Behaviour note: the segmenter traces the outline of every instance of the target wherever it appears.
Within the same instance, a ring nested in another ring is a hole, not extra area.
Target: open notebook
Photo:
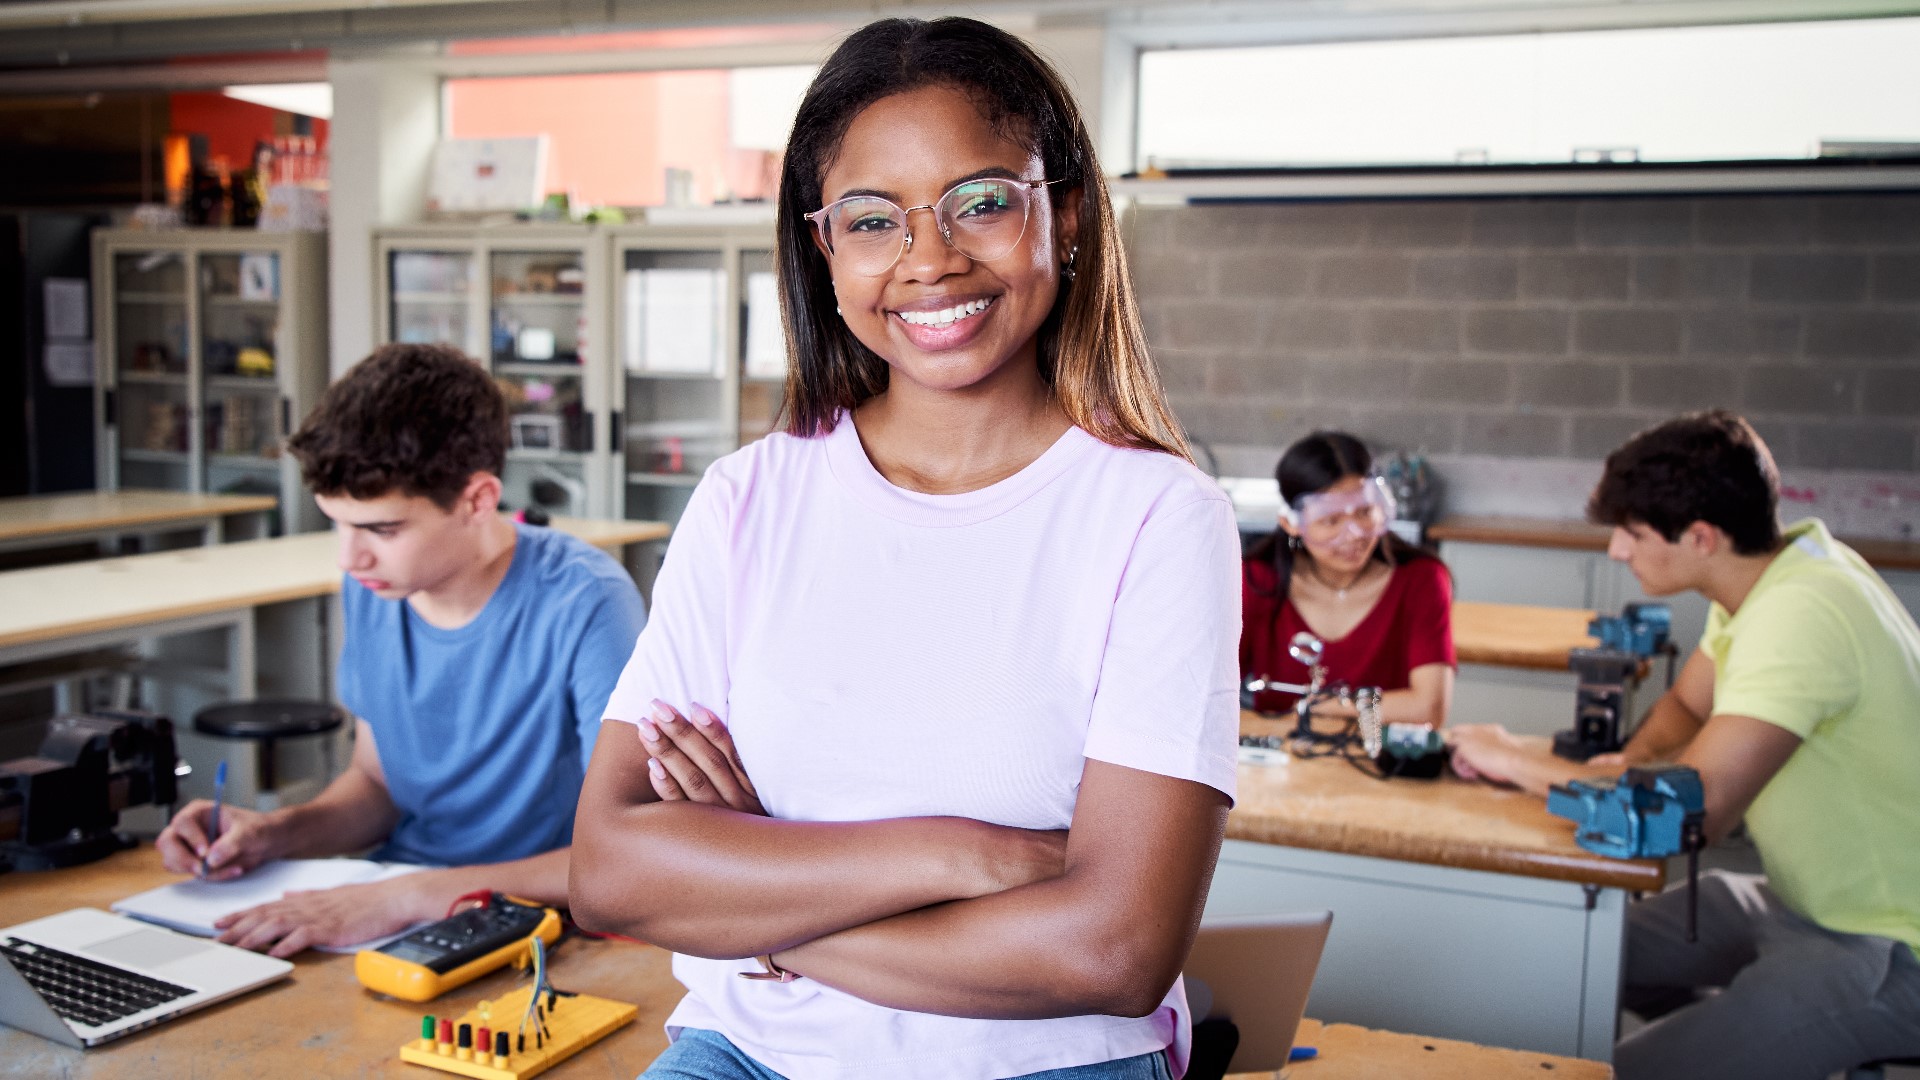
[[[286,892],[332,888],[343,885],[376,882],[423,869],[415,865],[378,863],[362,859],[319,859],[281,860],[267,863],[240,877],[224,883],[187,879],[159,887],[113,902],[111,910],[188,934],[212,938],[217,934],[213,924],[225,915],[280,899]],[[348,946],[318,946],[324,952],[350,952],[379,947],[409,931]]]

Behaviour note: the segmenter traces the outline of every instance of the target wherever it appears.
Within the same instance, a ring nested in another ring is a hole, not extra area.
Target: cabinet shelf
[[[119,456],[128,461],[142,463],[184,465],[188,463],[189,455],[183,451],[150,450],[146,449],[122,449]]]
[[[636,370],[630,368],[625,370],[627,378],[641,380],[708,382],[725,382],[724,374],[703,371],[695,372]]]
[[[212,466],[268,472],[277,471],[280,465],[280,459],[256,453],[234,452],[216,452],[208,454],[208,464]]]
[[[205,300],[211,306],[241,308],[277,308],[280,303],[278,299],[250,298],[244,298],[234,295],[206,295]]]
[[[117,373],[117,381],[122,384],[138,384],[185,387],[188,377],[183,374],[123,370]]]
[[[176,304],[184,306],[188,297],[183,293],[127,291],[117,293],[114,298],[117,303],[149,305],[157,305]]]
[[[395,304],[451,305],[468,303],[472,299],[469,294],[462,292],[405,292],[393,294],[392,299]]]
[[[533,306],[578,306],[585,303],[585,295],[580,293],[503,293],[494,295],[493,300],[495,304],[507,304]]]
[[[206,384],[209,389],[238,392],[267,393],[277,392],[279,388],[276,379],[270,376],[256,377],[233,375],[211,375],[206,377]]]
[[[698,484],[702,478],[702,473],[675,473],[629,472],[626,478],[630,485],[692,488]]]
[[[726,422],[704,418],[696,419],[645,421],[635,421],[625,425],[624,434],[629,440],[663,438],[726,438],[732,433]]]
[[[550,362],[529,361],[497,362],[492,366],[496,375],[531,377],[561,377],[580,378],[584,373],[584,365],[577,361],[554,361]]]

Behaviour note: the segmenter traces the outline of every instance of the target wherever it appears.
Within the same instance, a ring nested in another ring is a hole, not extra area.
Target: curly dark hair
[[[1607,457],[1602,478],[1590,496],[1586,515],[1595,524],[1620,526],[1641,522],[1672,543],[1695,521],[1703,521],[1726,532],[1739,555],[1771,554],[1782,543],[1778,514],[1779,482],[1776,465],[1764,441],[1744,418],[1728,410],[1714,409],[1686,414],[1636,434]]]
[[[288,448],[301,464],[304,480],[318,495],[373,499],[395,492],[428,498],[443,510],[450,509],[476,472],[502,473],[509,439],[507,402],[492,378],[482,367],[457,349],[443,345],[390,344],[381,346],[330,387],[318,407],[288,441]]]

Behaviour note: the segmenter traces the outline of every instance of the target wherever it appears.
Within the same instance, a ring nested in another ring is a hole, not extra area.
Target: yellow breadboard
[[[504,1067],[496,1067],[492,1055],[480,1060],[461,1060],[451,1045],[443,1055],[438,1044],[417,1038],[400,1047],[401,1061],[483,1080],[522,1080],[542,1073],[633,1020],[638,1012],[635,1005],[581,994],[558,999],[556,1008],[546,1014],[546,1026],[549,1036],[537,1050],[532,1021],[528,1021],[525,1052],[515,1052],[506,1057]],[[533,988],[529,985],[490,1003],[489,1016],[503,1031],[516,1032]],[[453,1020],[455,1031],[464,1023],[476,1029],[489,1025],[476,1008]]]

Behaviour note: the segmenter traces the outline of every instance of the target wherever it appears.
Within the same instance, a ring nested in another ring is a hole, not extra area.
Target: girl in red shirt
[[[1381,722],[1444,725],[1451,703],[1456,663],[1451,631],[1451,577],[1441,560],[1388,532],[1393,500],[1379,481],[1369,476],[1372,456],[1362,442],[1349,434],[1328,431],[1311,434],[1288,448],[1275,469],[1283,502],[1278,531],[1254,545],[1243,564],[1243,627],[1240,651],[1241,676],[1305,685],[1309,671],[1287,652],[1294,635],[1304,630],[1323,640],[1327,683],[1381,687]],[[1264,690],[1253,702],[1263,713],[1291,710],[1296,695]],[[1331,700],[1315,707],[1315,716],[1353,717],[1354,706]]]

